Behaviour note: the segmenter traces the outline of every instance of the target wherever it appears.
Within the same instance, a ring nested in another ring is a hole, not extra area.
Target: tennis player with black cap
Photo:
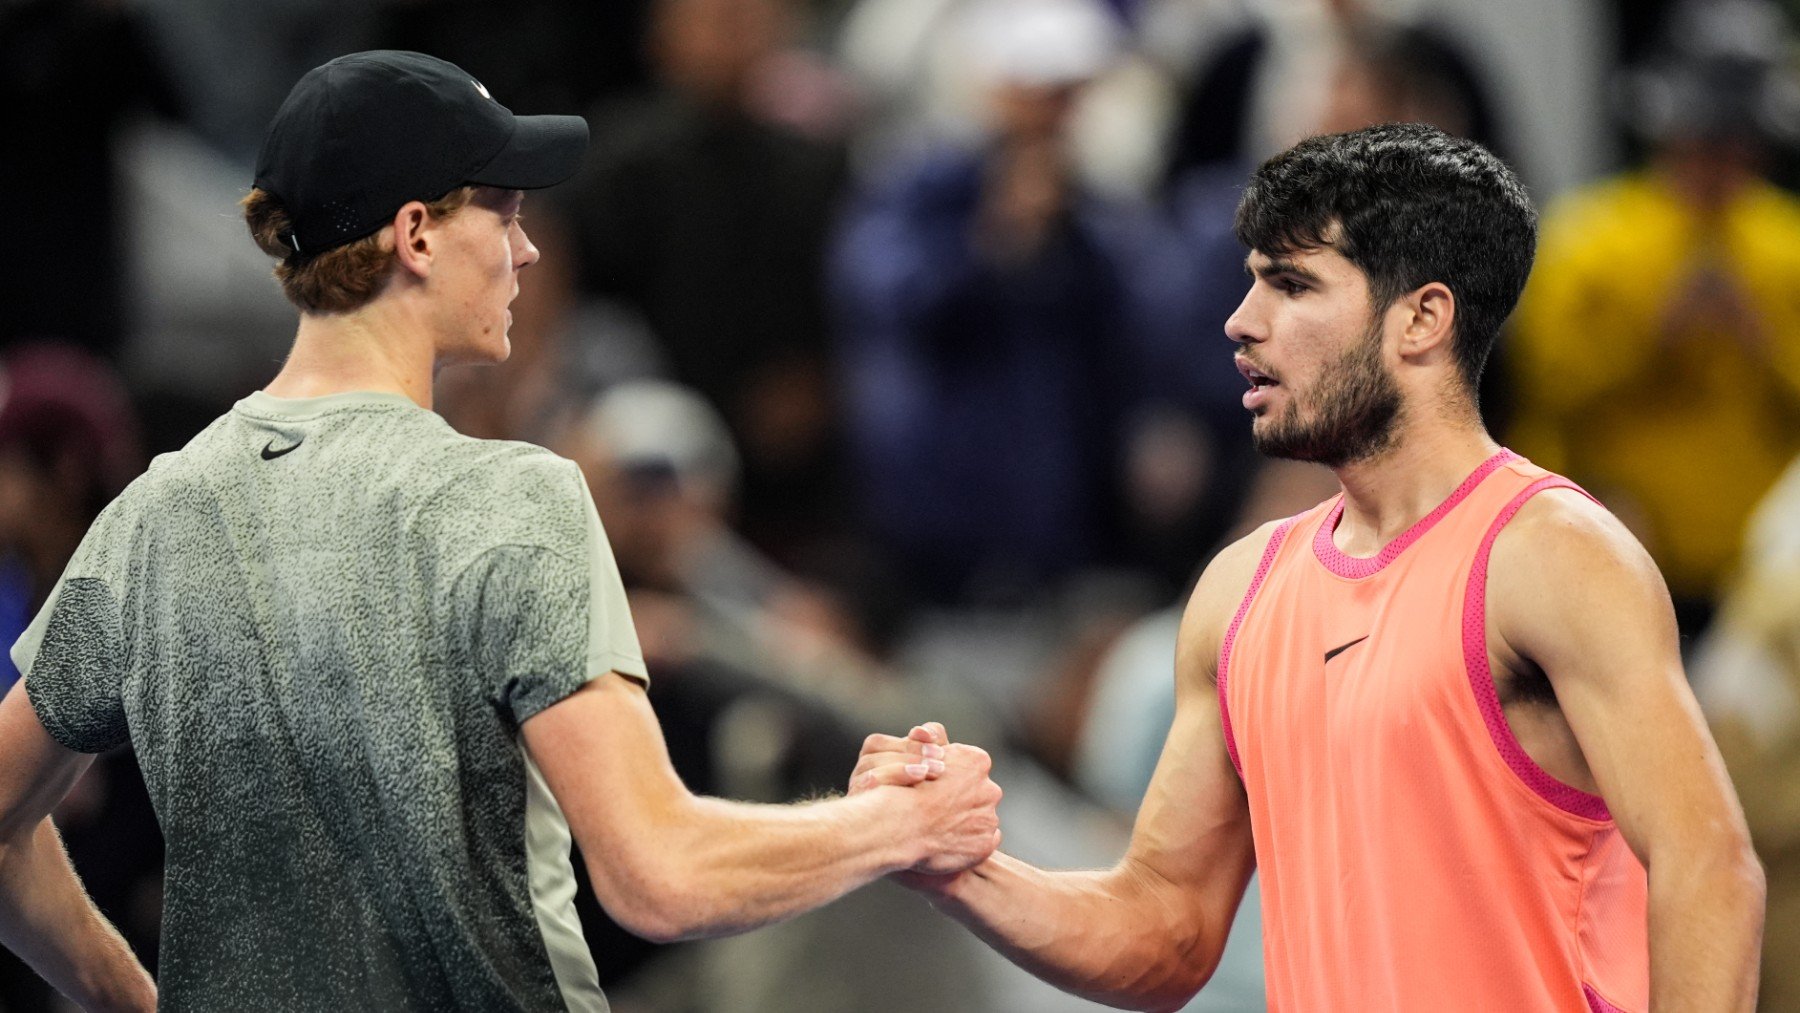
[[[152,1009],[159,989],[83,894],[47,816],[97,751],[133,744],[168,844],[160,1001],[178,1009],[606,1009],[572,905],[571,828],[607,911],[629,929],[658,941],[739,931],[808,910],[896,869],[953,872],[985,859],[997,844],[996,788],[981,751],[957,746],[857,773],[874,790],[796,807],[754,806],[692,796],[675,776],[644,689],[648,679],[609,546],[576,466],[535,446],[462,438],[430,411],[433,371],[446,361],[503,361],[519,272],[539,257],[518,219],[524,190],[556,184],[577,170],[588,132],[577,116],[515,117],[458,67],[417,53],[373,52],[341,57],[304,76],[272,122],[244,215],[301,318],[293,349],[277,376],[139,479],[95,522],[47,604],[11,651],[24,679],[0,704],[0,941],[87,1008]]]

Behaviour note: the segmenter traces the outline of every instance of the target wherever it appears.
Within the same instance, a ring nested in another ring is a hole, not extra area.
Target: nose
[[[540,251],[532,242],[521,224],[515,223],[513,227],[517,232],[514,245],[515,251],[514,261],[516,270],[521,270],[539,261]]]
[[[1255,289],[1254,284],[1225,323],[1225,333],[1229,340],[1240,345],[1259,343],[1264,340],[1265,332],[1262,321],[1255,311],[1254,301]]]

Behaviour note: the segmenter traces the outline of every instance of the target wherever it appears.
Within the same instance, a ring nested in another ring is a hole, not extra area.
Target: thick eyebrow
[[[1295,261],[1285,258],[1272,258],[1261,264],[1254,264],[1246,257],[1245,268],[1247,274],[1265,279],[1285,275],[1300,281],[1315,284],[1321,283],[1322,279],[1315,273],[1302,267]]]

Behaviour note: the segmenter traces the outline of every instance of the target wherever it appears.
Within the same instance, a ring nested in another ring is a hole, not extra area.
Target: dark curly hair
[[[1537,214],[1522,183],[1508,166],[1480,145],[1423,124],[1386,124],[1340,134],[1315,136],[1266,161],[1254,172],[1237,209],[1235,233],[1244,246],[1272,257],[1330,246],[1366,274],[1372,300],[1379,312],[1402,295],[1434,281],[1447,285],[1456,300],[1452,349],[1461,378],[1472,395],[1501,326],[1514,307],[1529,275],[1537,239]]]

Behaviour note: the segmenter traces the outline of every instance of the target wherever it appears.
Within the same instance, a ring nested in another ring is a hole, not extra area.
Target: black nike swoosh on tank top
[[[1368,635],[1365,635],[1324,653],[1324,662],[1328,662],[1338,655],[1352,647],[1368,639]]]

